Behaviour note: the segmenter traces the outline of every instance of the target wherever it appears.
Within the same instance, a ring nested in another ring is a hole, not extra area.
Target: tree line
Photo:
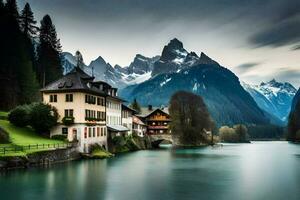
[[[0,0],[0,28],[1,26],[0,36],[0,110],[8,110],[15,107],[16,105],[25,104],[40,100],[39,89],[49,83],[62,76],[63,71],[61,61],[61,49],[60,40],[58,39],[55,27],[49,15],[45,15],[40,22],[40,26],[37,26],[37,22],[35,19],[29,3],[26,3],[23,9],[19,12],[16,0],[7,0],[6,2]]]

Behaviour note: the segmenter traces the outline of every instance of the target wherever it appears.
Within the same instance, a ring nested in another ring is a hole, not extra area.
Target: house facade
[[[147,127],[147,131],[146,134],[151,135],[157,135],[166,134],[170,134],[169,128],[169,124],[171,121],[171,119],[167,108],[153,108],[151,105],[147,107],[149,108],[142,108],[141,110],[141,114],[136,116],[140,117]]]
[[[147,131],[147,127],[145,123],[138,117],[136,116],[131,117],[133,118],[133,127],[132,132],[141,137],[144,137]]]
[[[102,81],[95,82],[93,77],[89,76],[79,68],[77,66],[73,71],[56,81],[49,84],[41,90],[44,103],[49,104],[57,109],[59,115],[58,124],[50,132],[50,136],[62,134],[67,136],[68,141],[78,141],[78,147],[80,152],[89,152],[91,145],[98,144],[106,149],[107,147],[108,124],[121,124],[121,106],[122,100],[117,97],[117,89]]]
[[[122,125],[130,130],[127,131],[127,135],[131,135],[133,132],[133,117],[136,112],[136,111],[127,106],[123,104],[122,105]]]

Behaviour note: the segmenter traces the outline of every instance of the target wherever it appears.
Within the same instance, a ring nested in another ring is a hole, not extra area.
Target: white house
[[[133,124],[133,116],[136,112],[136,111],[127,106],[123,104],[122,105],[122,125],[127,128],[129,129],[127,133],[127,135],[131,135],[132,134]]]
[[[138,136],[143,137],[144,137],[147,131],[147,127],[145,123],[138,117],[137,116],[133,116],[133,132],[137,134]]]
[[[51,83],[42,89],[41,90],[44,103],[54,106],[57,110],[59,115],[59,124],[50,131],[50,136],[61,134],[66,135],[68,140],[71,141],[77,140],[79,144],[78,147],[80,152],[90,152],[90,146],[94,144],[98,144],[106,148],[107,148],[107,125],[121,125],[121,104],[122,100],[117,97],[116,90],[106,83],[101,81],[94,81],[94,77],[89,76],[79,68],[77,67],[72,71],[60,79]]]

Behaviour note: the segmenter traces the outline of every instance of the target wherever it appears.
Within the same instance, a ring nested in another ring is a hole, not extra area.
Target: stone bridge
[[[158,148],[160,143],[164,141],[166,141],[172,143],[173,143],[173,140],[171,135],[169,134],[159,134],[161,135],[156,134],[154,135],[149,135],[150,140],[152,145],[152,147],[157,148]]]

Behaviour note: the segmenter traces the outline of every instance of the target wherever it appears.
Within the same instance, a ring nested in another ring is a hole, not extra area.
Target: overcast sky
[[[235,72],[243,81],[256,84],[274,78],[278,80],[291,82],[296,87],[300,87],[300,0],[28,0],[38,21],[46,14],[50,15],[57,29],[58,36],[61,40],[63,50],[73,53],[77,50],[81,51],[87,64],[92,60],[100,56],[113,65],[118,64],[122,66],[128,66],[133,59],[135,55],[139,53],[149,57],[161,54],[163,46],[167,44],[169,40],[175,37],[182,41],[187,51],[194,51],[198,54],[204,52],[219,63]],[[21,9],[26,1],[19,0],[19,9]]]

